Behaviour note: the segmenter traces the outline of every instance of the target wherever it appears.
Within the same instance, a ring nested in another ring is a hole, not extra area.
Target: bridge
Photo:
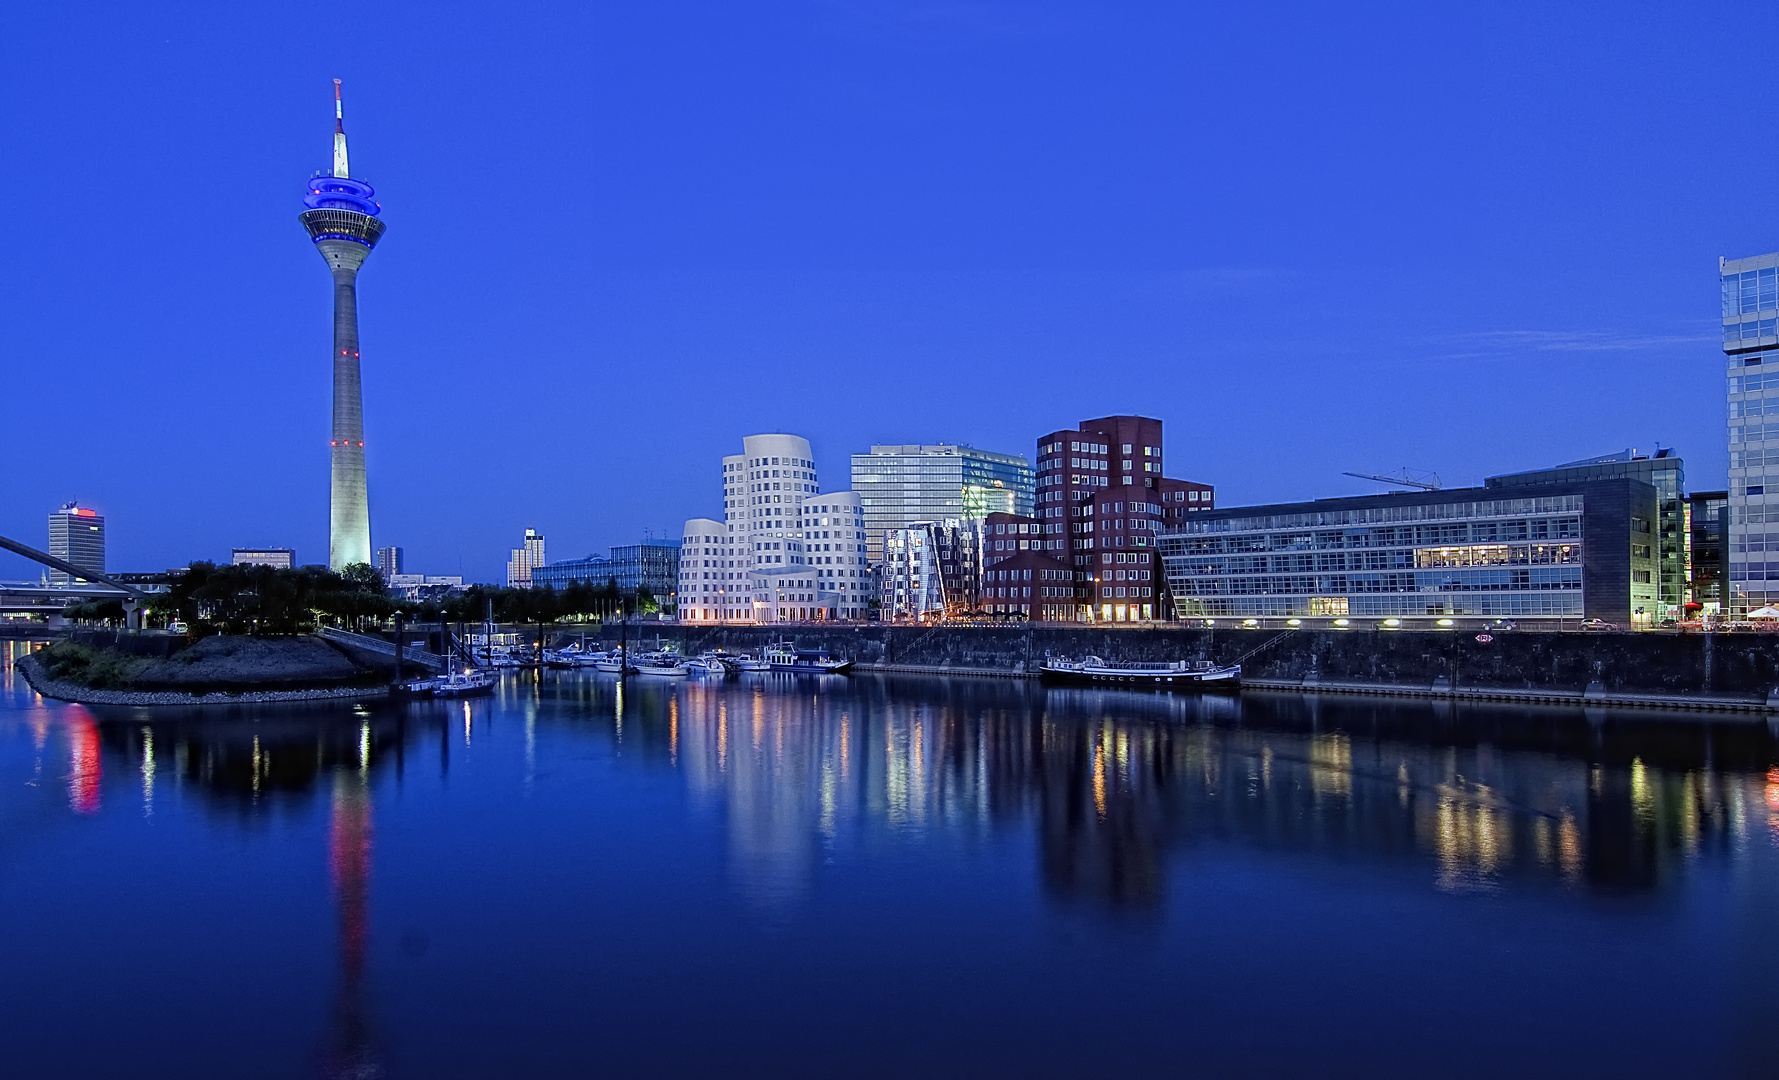
[[[67,586],[46,586],[20,582],[0,583],[0,614],[59,615],[70,603],[92,599],[121,599],[130,629],[140,629],[140,610],[149,598],[149,594],[133,586],[121,583],[101,574],[82,568],[0,535],[0,548],[67,574],[74,580]]]

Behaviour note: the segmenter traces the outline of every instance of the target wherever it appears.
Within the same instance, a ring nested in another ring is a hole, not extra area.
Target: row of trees
[[[517,589],[475,585],[460,594],[414,602],[392,599],[378,570],[366,564],[355,564],[338,573],[317,566],[288,569],[254,565],[219,565],[198,561],[174,581],[169,592],[155,597],[149,611],[163,622],[182,621],[196,633],[217,632],[272,635],[306,632],[320,625],[341,625],[354,629],[385,622],[399,612],[418,620],[478,623],[489,617],[504,623],[599,621],[661,610],[658,601],[645,589],[633,594],[623,593],[612,579],[602,586],[576,584],[560,591],[547,588]],[[73,605],[63,614],[74,619],[123,621],[124,611],[116,599]]]

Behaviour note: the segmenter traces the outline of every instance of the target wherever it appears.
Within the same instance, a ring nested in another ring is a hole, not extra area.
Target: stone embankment
[[[46,696],[89,704],[154,706],[368,698],[385,694],[391,671],[315,636],[280,638],[214,636],[165,655],[88,642],[64,641],[19,660],[17,666],[34,689]]]
[[[665,626],[631,634],[633,644],[649,648],[657,637],[691,654],[714,648],[747,653],[782,639],[854,660],[862,671],[1034,677],[1046,656],[1098,656],[1111,661],[1203,660],[1221,664],[1242,663],[1244,686],[1332,693],[1384,693],[1423,697],[1668,708],[1779,712],[1779,635],[1604,632],[1525,632],[1325,630],[1049,627],[904,626],[719,628]],[[616,644],[617,634],[607,632],[605,645]]]

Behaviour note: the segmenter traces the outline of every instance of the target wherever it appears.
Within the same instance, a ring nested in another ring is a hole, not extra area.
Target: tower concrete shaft
[[[329,266],[334,281],[333,390],[330,447],[330,520],[329,567],[337,571],[353,563],[370,564],[372,557],[367,488],[356,288],[357,272],[385,230],[371,185],[349,176],[339,85],[336,79],[336,126],[332,171],[316,173],[310,181],[301,222]]]
[[[370,249],[352,241],[330,239],[318,241],[317,246],[329,263],[334,282],[333,359],[333,389],[330,446],[331,466],[329,567],[337,570],[354,563],[370,563],[372,558],[365,459],[360,357],[356,299],[356,275]]]

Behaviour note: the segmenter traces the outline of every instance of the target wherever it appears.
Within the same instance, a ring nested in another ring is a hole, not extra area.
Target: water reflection
[[[988,681],[766,676],[720,682],[613,679],[573,673],[508,679],[493,701],[345,708],[335,705],[183,714],[52,706],[65,731],[68,805],[81,815],[99,811],[109,767],[139,788],[142,814],[153,815],[158,791],[170,783],[200,791],[210,805],[251,813],[260,802],[332,792],[334,819],[369,824],[371,779],[424,749],[448,773],[454,741],[467,754],[501,718],[520,719],[522,791],[533,792],[552,739],[603,740],[621,760],[665,770],[723,818],[731,881],[753,903],[772,909],[805,896],[824,862],[921,842],[931,834],[967,838],[1022,831],[1033,837],[1042,881],[1053,898],[1119,907],[1153,907],[1166,900],[1169,872],[1190,863],[1196,850],[1227,844],[1294,857],[1385,860],[1416,867],[1431,887],[1453,893],[1495,892],[1519,882],[1598,890],[1656,891],[1700,858],[1733,858],[1750,837],[1779,838],[1779,776],[1768,726],[1739,719],[1711,720],[1272,694],[1204,698]]]

